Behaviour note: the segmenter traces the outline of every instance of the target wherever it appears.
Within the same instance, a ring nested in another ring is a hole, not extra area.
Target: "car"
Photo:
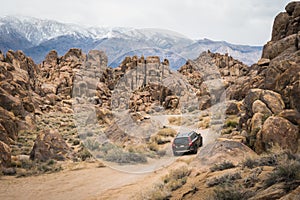
[[[183,154],[189,152],[191,152],[195,154],[197,153],[198,148],[202,146],[202,141],[203,139],[200,133],[196,133],[195,131],[190,131],[192,132],[182,133],[178,133],[174,139],[172,144],[172,148],[174,156],[182,155]]]

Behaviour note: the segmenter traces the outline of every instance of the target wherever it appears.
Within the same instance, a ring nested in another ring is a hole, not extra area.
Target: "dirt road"
[[[42,199],[53,200],[62,199],[66,200],[71,199],[81,200],[100,199],[133,199],[131,198],[139,199],[145,192],[149,191],[154,184],[161,180],[161,177],[167,174],[172,169],[187,165],[184,161],[185,160],[193,159],[196,155],[185,155],[185,156],[178,158],[171,156],[168,157],[164,160],[153,160],[146,165],[120,166],[117,167],[118,170],[112,169],[113,165],[108,165],[108,167],[99,168],[97,163],[81,163],[80,166],[75,166],[57,173],[22,178],[8,177],[4,176],[0,177],[0,199],[7,200],[20,200],[33,199],[37,200]],[[200,132],[203,136],[204,146],[215,137],[209,134],[207,129]],[[173,128],[187,131],[191,128],[183,127],[171,127]],[[167,153],[171,155],[171,150]]]
[[[56,173],[22,178],[8,177],[0,177],[0,199],[7,200],[37,200],[42,199],[53,200],[62,199],[66,200],[71,199],[85,200],[94,199],[132,199],[133,196],[137,198],[150,189],[156,183],[160,180],[163,175],[167,174],[170,169],[184,165],[184,162],[177,162],[176,165],[167,167],[150,173],[127,173],[112,169],[109,167],[98,168],[96,163],[86,163],[78,169],[66,170]],[[185,159],[191,158],[188,155]]]

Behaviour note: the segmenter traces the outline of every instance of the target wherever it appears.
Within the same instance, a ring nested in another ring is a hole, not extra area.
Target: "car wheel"
[[[198,146],[196,144],[193,151],[194,154],[197,154]]]
[[[203,138],[201,136],[200,141],[199,147],[202,147],[203,145]]]

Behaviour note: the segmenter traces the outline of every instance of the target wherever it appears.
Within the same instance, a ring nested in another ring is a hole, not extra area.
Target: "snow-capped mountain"
[[[73,24],[66,24],[51,20],[45,20],[29,17],[8,16],[0,18],[0,50],[4,52],[10,49],[17,50],[23,50],[27,55],[32,57],[37,63],[41,62],[49,51],[55,49],[61,56],[71,48],[80,48],[87,52],[92,49],[100,49],[105,51],[109,59],[110,66],[116,66],[125,56],[132,55],[157,55],[162,58],[169,58],[172,68],[178,68],[188,59],[195,59],[201,52],[209,50],[213,52],[227,53],[233,57],[242,61],[249,65],[255,63],[260,57],[262,48],[242,45],[235,45],[225,42],[217,42],[206,39],[202,40],[194,40],[172,31],[159,29],[138,29],[123,27],[86,27]]]

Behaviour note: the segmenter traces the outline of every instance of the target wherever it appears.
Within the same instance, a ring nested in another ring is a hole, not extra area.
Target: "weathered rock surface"
[[[256,142],[262,142],[263,146],[267,149],[272,150],[272,147],[276,147],[277,144],[280,148],[289,150],[295,153],[296,153],[298,149],[299,129],[299,128],[286,119],[279,117],[269,117],[265,122],[261,130],[261,140]]]
[[[209,166],[213,165],[217,163],[221,163],[225,161],[229,161],[235,164],[236,164],[242,161],[247,157],[256,156],[255,152],[245,145],[239,142],[227,140],[223,141],[218,141],[218,140],[214,142],[207,145],[202,148],[201,149],[196,161],[201,163],[201,165],[205,166]]]
[[[264,47],[262,58],[258,63],[256,67],[254,64],[251,68],[255,69],[256,73],[253,80],[255,81],[251,83],[255,89],[250,90],[244,100],[245,113],[241,119],[240,123],[242,128],[248,133],[248,141],[250,146],[261,152],[270,150],[273,144],[279,146],[279,149],[288,149],[294,152],[298,151],[299,129],[299,119],[300,92],[299,80],[300,78],[300,63],[299,36],[300,2],[291,2],[286,7],[286,11],[279,14],[275,19],[272,32],[272,39]]]
[[[62,137],[57,131],[51,130],[48,129],[39,133],[36,139],[32,150],[30,154],[30,158],[33,160],[46,161],[50,159],[60,160],[64,160],[67,158],[71,158],[69,157],[71,154],[71,150]]]
[[[0,170],[2,167],[6,168],[4,167],[9,167],[11,163],[11,151],[10,147],[6,144],[4,142],[0,141],[0,153],[1,151],[0,158]]]

